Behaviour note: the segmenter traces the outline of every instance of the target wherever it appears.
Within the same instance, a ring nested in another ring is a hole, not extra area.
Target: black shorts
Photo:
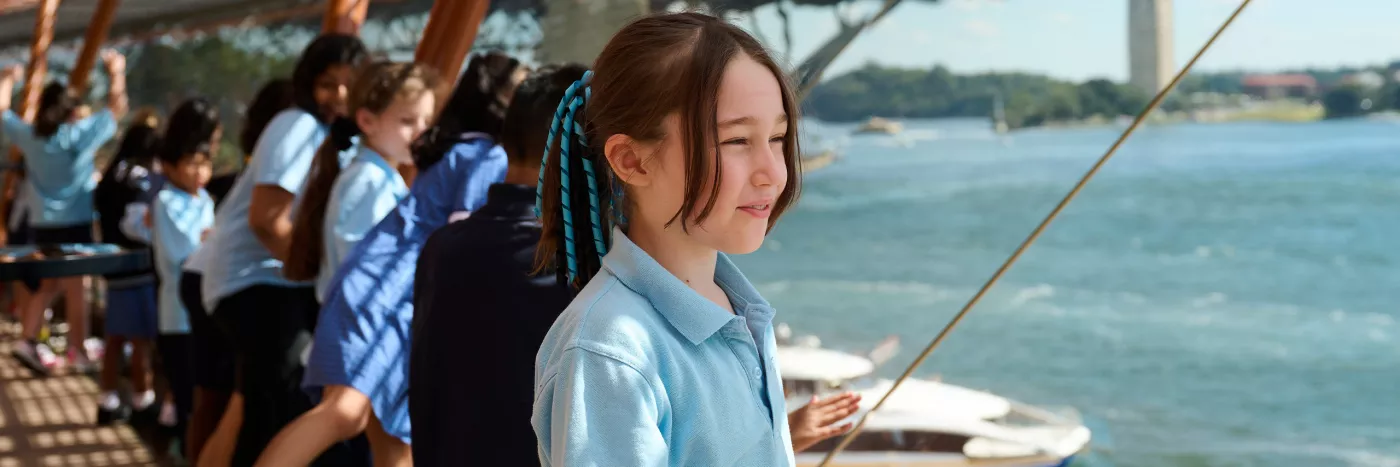
[[[19,228],[7,228],[8,240],[8,245],[25,245],[31,243],[32,232],[27,223],[23,223]]]
[[[235,376],[235,354],[229,337],[214,321],[203,306],[201,289],[202,274],[186,271],[181,275],[179,287],[180,298],[187,311],[191,330],[190,351],[194,366],[192,379],[193,386],[222,392],[230,392],[234,390]]]
[[[33,243],[37,245],[58,244],[70,244],[95,243],[92,224],[83,224],[74,226],[58,227],[33,227],[32,236]]]
[[[192,379],[196,366],[191,352],[192,336],[187,334],[164,334],[157,336],[156,343],[165,376],[168,382],[177,410],[177,427],[184,427],[187,421],[193,405],[193,384]],[[183,433],[182,429],[177,432]]]
[[[310,346],[319,308],[313,288],[255,285],[220,299],[213,316],[215,322],[230,334],[236,356],[237,389],[244,399],[243,418],[232,460],[232,465],[252,465],[273,438],[287,425],[314,406],[311,398],[301,387],[304,371],[303,354]],[[320,455],[312,465],[341,466],[367,465],[369,459],[365,437],[361,435],[347,442],[337,443]]]

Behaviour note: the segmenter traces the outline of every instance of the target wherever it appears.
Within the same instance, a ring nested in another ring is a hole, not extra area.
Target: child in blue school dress
[[[342,259],[381,218],[388,214],[409,191],[399,168],[411,165],[411,143],[426,129],[436,107],[437,75],[431,70],[418,64],[381,62],[368,66],[354,81],[350,95],[350,118],[337,120],[325,145],[320,151],[296,219],[291,255],[283,271],[292,280],[316,279],[318,294],[322,297]],[[326,372],[327,360],[347,361],[354,357],[338,353],[338,347],[320,342],[313,346],[305,381],[322,387],[319,405],[282,430],[259,459],[265,465],[302,465],[332,444],[362,431],[367,435],[376,465],[397,465],[410,460],[407,444],[387,434],[378,419],[371,414],[366,425],[346,434],[335,409],[349,399],[363,398],[352,379]],[[356,136],[361,138],[355,158],[343,172],[337,167],[337,152],[350,149]],[[318,321],[317,336],[344,332],[342,321],[332,319]]]
[[[291,280],[315,280],[318,300],[323,301],[332,276],[349,250],[408,194],[408,187],[400,171],[412,165],[410,144],[428,128],[436,104],[439,81],[435,72],[423,66],[409,63],[379,62],[366,67],[355,80],[350,92],[350,117],[335,120],[326,143],[319,151],[297,212],[289,258],[284,267],[284,275]],[[339,163],[339,153],[353,148],[357,154],[343,171]]]
[[[218,324],[227,331],[236,354],[237,391],[241,396],[242,414],[232,461],[235,466],[252,464],[279,430],[314,405],[298,385],[304,371],[303,359],[319,311],[312,283],[285,279],[282,273],[292,234],[292,216],[316,152],[328,134],[331,121],[348,113],[345,100],[350,82],[369,54],[357,36],[325,33],[311,42],[300,56],[292,77],[295,106],[278,114],[259,138],[248,165],[218,209],[201,285],[202,299]],[[329,451],[317,461],[318,465],[357,465],[365,462],[363,446],[344,444]]]
[[[468,213],[483,205],[490,185],[503,179],[507,164],[506,155],[496,143],[506,105],[527,72],[520,62],[495,52],[472,57],[457,87],[434,126],[414,146],[413,158],[418,172],[407,197],[352,248],[334,275],[321,313],[303,387],[312,394],[323,394],[328,385],[340,385],[350,390],[338,391],[338,404],[321,404],[319,418],[333,423],[316,422],[318,438],[311,443],[286,431],[259,461],[264,465],[294,464],[297,457],[284,457],[282,445],[304,443],[310,446],[367,432],[374,440],[370,422],[400,443],[379,442],[373,448],[375,459],[396,458],[405,461],[411,439],[406,394],[407,349],[413,308],[413,279],[420,249],[430,233],[448,223],[454,213]],[[394,446],[393,452],[379,449],[384,445]]]
[[[542,268],[552,268],[581,291],[555,323],[540,346],[535,368],[536,393],[532,418],[542,466],[793,466],[794,450],[780,374],[775,361],[774,310],[727,256],[756,251],[781,214],[796,200],[800,178],[797,125],[798,108],[782,69],[755,38],[718,18],[691,12],[642,17],[620,30],[603,49],[592,70],[560,104],[562,118],[554,123],[549,138],[563,150],[544,162],[539,188],[542,235],[538,250]]]

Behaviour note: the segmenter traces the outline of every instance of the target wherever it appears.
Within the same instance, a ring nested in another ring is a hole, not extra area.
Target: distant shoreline
[[[1269,102],[1265,101],[1245,106],[1170,112],[1158,110],[1149,115],[1146,124],[1166,124],[1185,123],[1208,124],[1242,122],[1267,122],[1298,123],[1320,121],[1326,118],[1325,111],[1320,105],[1288,101]],[[1049,120],[1035,124],[1012,127],[1011,131],[1034,128],[1077,128],[1109,126],[1124,124],[1136,115],[1125,115],[1112,118],[1098,115],[1083,119],[1069,120]],[[948,119],[975,119],[980,117],[956,116],[926,117],[904,117],[885,115],[879,115],[880,118],[895,121]],[[859,125],[869,119],[827,119],[815,114],[813,117],[824,122],[836,124],[852,124]]]

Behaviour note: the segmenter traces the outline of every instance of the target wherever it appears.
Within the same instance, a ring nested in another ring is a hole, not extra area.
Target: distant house
[[[1244,93],[1254,97],[1264,99],[1291,98],[1307,98],[1316,96],[1319,88],[1317,81],[1314,77],[1306,74],[1269,74],[1265,75],[1248,75],[1243,77],[1241,82]]]

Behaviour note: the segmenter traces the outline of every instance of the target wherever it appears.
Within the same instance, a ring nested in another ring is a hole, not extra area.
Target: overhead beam
[[[215,6],[196,8],[172,8],[132,18],[132,1],[125,2],[125,7],[119,12],[108,34],[109,47],[122,47],[168,36],[175,40],[228,27],[245,28],[275,23],[293,22],[317,28],[323,23],[327,8],[323,0],[232,0]],[[433,4],[432,0],[374,0],[374,7],[367,15],[366,21],[412,14],[426,13]],[[0,62],[19,57],[28,49],[31,37],[12,33],[8,28],[12,21],[0,28]],[[63,49],[77,52],[77,43],[85,34],[84,24],[76,26],[63,22],[55,27],[53,50]],[[15,15],[25,15],[24,26],[26,31],[32,23],[28,20],[29,10],[35,9],[38,0],[0,0],[0,20]],[[182,0],[179,5],[191,2]]]
[[[439,62],[434,66],[446,76],[456,77],[460,72],[466,57],[470,51],[489,8],[489,0],[460,0],[452,2],[457,5],[453,12],[453,16],[456,20],[455,35],[448,35],[448,40],[443,43],[444,48],[439,53]]]
[[[472,46],[489,9],[489,0],[437,0],[431,12],[425,32],[415,56],[415,61],[432,66],[445,76],[455,81]]]
[[[48,61],[48,50],[53,38],[53,30],[60,0],[39,0],[35,14],[35,26],[30,49],[30,55],[21,92],[21,98],[16,106],[17,113],[26,121],[32,122],[35,116],[44,84]],[[6,172],[0,186],[0,219],[8,219],[8,208],[13,188],[18,180],[17,172],[13,170]],[[15,166],[23,162],[23,154],[16,146],[10,150],[10,162]]]
[[[370,0],[330,0],[327,5],[326,14],[323,23],[322,31],[326,33],[358,34],[360,28],[363,24],[367,15]]]
[[[121,0],[100,0],[98,5],[89,23],[79,55],[69,76],[69,85],[73,90],[84,90],[90,82],[91,73],[96,63],[99,53],[106,40]]]
[[[441,42],[445,39],[446,31],[450,29],[449,20],[449,10],[453,8],[453,3],[449,0],[441,0],[433,3],[424,29],[415,52],[415,62],[425,64],[433,64],[439,51]]]

